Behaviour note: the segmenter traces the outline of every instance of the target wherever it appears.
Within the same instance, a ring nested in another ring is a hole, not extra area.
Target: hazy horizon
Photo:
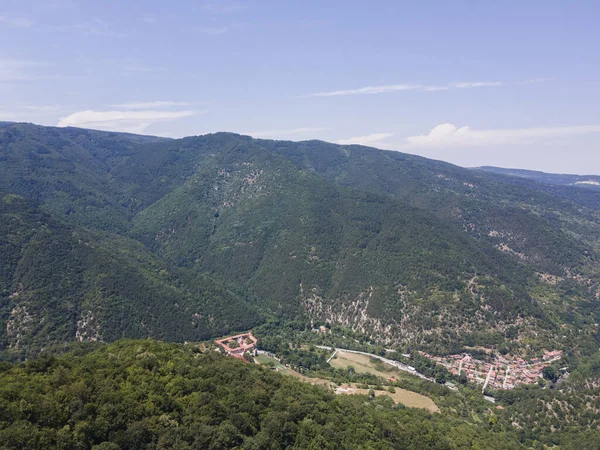
[[[217,130],[213,132],[200,134],[191,134],[186,136],[176,137],[172,137],[162,136],[145,133],[139,133],[123,131],[105,130],[95,128],[75,127],[70,128],[77,128],[117,133],[126,133],[143,136],[156,137],[168,139],[180,139],[195,136],[202,136],[207,134],[224,133],[231,133],[243,135],[258,139],[267,139],[296,142],[305,142],[313,140],[318,140],[332,144],[343,145],[359,145],[381,151],[393,151],[400,152],[399,150],[380,148],[372,145],[354,144],[341,144],[321,139],[314,139],[310,138],[298,140],[290,139],[278,139],[257,137],[247,134],[224,130]],[[406,151],[402,151],[402,153],[425,158],[444,162],[468,169],[479,169],[484,167],[499,168],[509,170],[525,170],[549,174],[562,175],[589,176],[600,176],[600,173],[578,173],[556,172],[551,172],[540,170],[535,168],[521,167],[512,167],[496,166],[487,164],[474,166],[461,165],[442,159],[417,154]],[[25,123],[37,126],[48,126],[29,122],[0,121],[0,123]]]
[[[344,144],[354,143],[415,154],[464,166],[515,167],[554,173],[600,173],[600,56],[595,47],[600,35],[595,19],[600,13],[600,5],[592,1],[506,2],[495,4],[458,1],[410,4],[392,1],[313,2],[238,1],[124,2],[92,2],[68,0],[6,1],[0,11],[0,39],[12,43],[0,49],[0,120],[25,121],[54,126],[75,126],[176,137],[226,130],[266,138],[300,140],[313,138]]]

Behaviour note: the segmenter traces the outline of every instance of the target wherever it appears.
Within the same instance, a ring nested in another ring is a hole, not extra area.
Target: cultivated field
[[[385,371],[377,369],[375,363],[371,362],[371,358],[365,355],[345,352],[340,350],[336,355],[337,356],[330,361],[331,366],[344,369],[350,366],[354,367],[355,371],[358,373],[369,373],[386,379],[390,377],[393,377],[397,379],[403,375],[401,371],[389,366],[385,366],[384,363],[377,364],[390,369]]]
[[[432,412],[440,412],[438,407],[429,397],[410,391],[396,387],[394,394],[386,390],[382,391],[378,390],[374,391],[376,396],[385,395],[390,397],[397,403],[403,403],[406,407],[417,408],[422,408]],[[368,395],[369,391],[368,389],[361,389],[357,388],[353,385],[351,385],[348,390],[336,390],[336,393],[348,395],[349,394],[355,394]]]
[[[330,363],[335,367],[344,368],[348,366],[353,366],[358,373],[369,373],[385,378],[393,376],[397,378],[403,373],[393,368],[388,372],[380,371],[376,369],[368,356],[343,352],[339,352],[336,359],[332,359]],[[375,396],[386,395],[390,397],[397,403],[401,403],[408,407],[415,408],[422,408],[432,412],[439,412],[439,409],[431,399],[423,395],[414,392],[399,388],[395,388],[396,393],[392,393],[386,390],[382,391],[375,391]],[[283,374],[296,377],[305,382],[315,385],[321,385],[334,390],[337,386],[329,380],[317,378],[309,378],[293,370],[286,368],[278,361],[264,354],[254,357],[259,364],[272,366],[278,371]],[[351,384],[347,390],[335,389],[336,393],[341,394],[355,394],[368,395],[369,389],[360,389]]]
[[[352,365],[357,373],[367,373],[376,375],[385,379],[392,377],[397,379],[406,375],[402,372],[390,366],[388,371],[379,370],[375,366],[379,366],[384,363],[374,364],[369,356],[358,354],[339,351],[335,358],[330,361],[331,365],[338,368],[346,368]],[[408,407],[423,408],[433,412],[439,412],[439,408],[429,397],[410,391],[399,388],[395,388],[396,392],[392,393],[385,391],[375,391],[376,395],[389,395],[395,402],[399,402]],[[358,389],[353,385],[351,390],[347,392],[340,392],[346,394],[368,394],[368,389]]]

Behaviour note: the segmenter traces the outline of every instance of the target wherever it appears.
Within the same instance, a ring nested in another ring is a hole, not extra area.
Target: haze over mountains
[[[379,343],[448,353],[474,344],[525,352],[543,348],[565,349],[577,355],[593,353],[598,345],[600,267],[597,240],[600,235],[600,192],[464,168],[397,152],[388,152],[360,146],[343,146],[317,141],[295,142],[261,140],[225,132],[175,140],[70,128],[52,128],[5,122],[0,129],[0,174],[2,243],[0,341],[5,354],[23,355],[60,342],[95,339],[110,341],[122,337],[155,337],[173,341],[196,340],[250,328],[272,315],[292,318],[302,316],[347,326]]]
[[[532,179],[539,182],[548,184],[596,188],[600,188],[600,176],[596,175],[583,175],[561,174],[552,174],[536,171],[517,169],[510,169],[487,166],[476,168],[477,169],[497,173],[525,178]]]

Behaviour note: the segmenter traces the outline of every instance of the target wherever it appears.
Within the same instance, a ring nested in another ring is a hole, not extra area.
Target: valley
[[[597,434],[598,370],[600,306],[600,198],[594,189],[554,184],[460,167],[407,154],[314,141],[297,142],[260,140],[232,133],[166,139],[78,129],[4,123],[0,125],[0,353],[10,374],[48,356],[78,361],[109,347],[133,356],[136,344],[128,344],[128,339],[186,343],[183,358],[216,358],[234,373],[273,373],[273,383],[292,383],[292,390],[321,389],[327,403],[348,402],[414,417],[431,413],[464,426],[489,449],[497,437],[500,448],[571,442],[584,431],[592,442]],[[139,356],[143,370],[172,370],[151,356]],[[221,362],[215,348],[239,361]],[[166,355],[180,350],[156,344]],[[126,364],[137,367],[136,356]]]
[[[0,450],[600,450],[600,51],[600,1],[368,1],[184,0],[176,1],[4,0],[0,2],[0,218]]]

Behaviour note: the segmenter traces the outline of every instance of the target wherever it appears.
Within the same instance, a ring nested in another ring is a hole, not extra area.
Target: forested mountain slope
[[[317,141],[300,142],[268,141],[227,133],[172,140],[87,130],[46,128],[25,124],[6,124],[0,127],[0,189],[28,197],[61,220],[142,241],[151,252],[145,254],[187,273],[206,274],[249,291],[264,312],[294,317],[300,313],[348,326],[377,340],[445,353],[469,345],[522,348],[554,347],[589,352],[597,348],[600,267],[599,262],[600,212],[594,207],[600,195],[590,191],[583,200],[564,192],[551,192],[537,182],[515,183],[513,177],[470,170],[414,156],[356,146],[340,146]]]
[[[459,449],[482,448],[494,450],[523,448],[513,432],[497,431],[453,417],[397,406],[388,397],[338,396],[326,390],[271,371],[211,352],[202,355],[196,347],[145,341],[123,341],[101,346],[94,350],[84,348],[62,356],[45,358],[18,365],[0,365],[0,446],[4,449],[42,449],[67,448],[107,450],[128,449],[292,449]]]
[[[435,217],[388,197],[340,188],[306,171],[299,171],[286,159],[270,153],[250,140],[236,147],[205,155],[197,171],[186,183],[140,213],[134,221],[133,235],[163,256],[180,264],[246,285],[272,310],[292,316],[304,311],[318,318],[348,325],[387,342],[422,343],[429,341],[444,344],[476,339],[474,335],[497,332],[527,316],[521,328],[524,332],[535,321],[540,329],[545,316],[524,288],[532,274],[497,249],[485,247]]]
[[[210,278],[187,270],[170,267],[156,258],[138,242],[113,234],[74,227],[63,223],[32,206],[20,196],[0,193],[0,350],[24,356],[42,348],[74,340],[114,340],[123,337],[154,337],[172,341],[199,340],[230,331],[253,326],[260,320],[259,315],[241,298]]]
[[[577,203],[575,194],[568,198],[566,187],[559,193],[546,191],[546,187],[539,183],[515,183],[515,178],[466,169],[446,163],[397,152],[383,151],[361,146],[341,146],[315,141],[297,143],[277,141],[258,141],[265,147],[276,153],[285,155],[298,166],[315,172],[341,185],[392,196],[418,208],[434,212],[437,216],[454,223],[473,236],[496,245],[505,244],[516,253],[521,253],[539,270],[550,270],[564,276],[564,268],[589,262],[584,252],[591,240],[595,241],[600,237],[599,208],[593,208],[589,205],[599,205],[600,193],[587,192],[586,204]]]

